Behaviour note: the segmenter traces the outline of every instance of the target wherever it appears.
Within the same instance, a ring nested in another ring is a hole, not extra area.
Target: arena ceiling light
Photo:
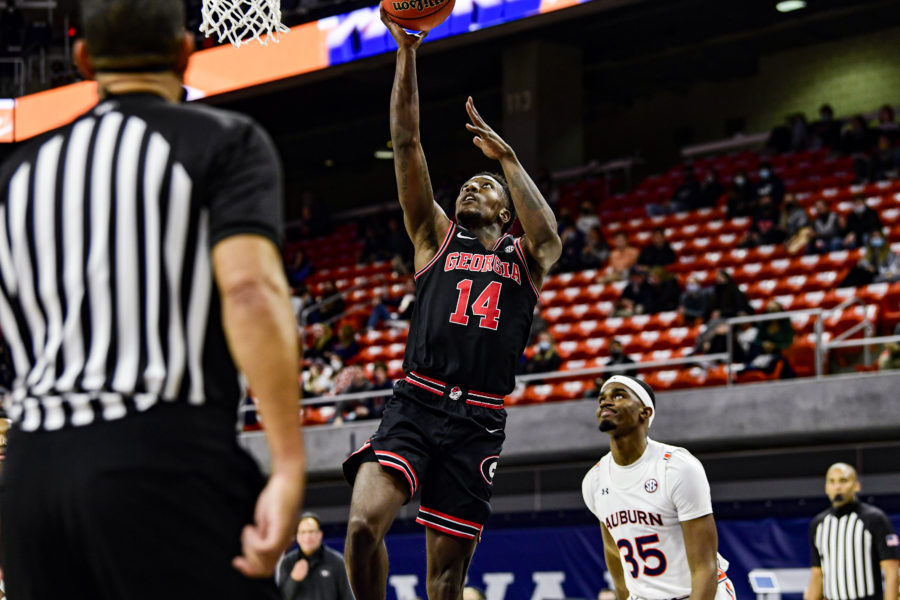
[[[807,4],[805,0],[784,0],[777,3],[775,7],[777,11],[784,13],[800,10],[806,8]]]
[[[392,150],[376,150],[373,156],[377,159],[381,159],[390,160],[394,158],[394,154]]]

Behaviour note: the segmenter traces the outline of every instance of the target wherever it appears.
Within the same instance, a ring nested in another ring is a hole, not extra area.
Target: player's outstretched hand
[[[466,109],[472,122],[466,124],[466,128],[475,135],[473,142],[488,158],[498,160],[505,157],[514,155],[512,148],[485,122],[476,109],[472,97],[468,97],[466,104]]]
[[[272,576],[280,556],[290,544],[295,528],[303,493],[303,483],[301,477],[273,474],[258,498],[254,516],[254,524],[244,526],[241,537],[242,555],[234,558],[233,566],[244,575],[251,578],[266,578]]]
[[[408,32],[402,27],[391,20],[387,14],[383,6],[380,6],[380,12],[381,20],[389,31],[396,42],[399,48],[416,49],[427,35],[427,31],[416,34]]]

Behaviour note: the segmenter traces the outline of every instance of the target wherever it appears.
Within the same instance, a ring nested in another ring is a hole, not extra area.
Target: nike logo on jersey
[[[461,232],[457,234],[457,236],[458,238],[466,240],[475,240],[478,238],[463,235]]]
[[[486,429],[487,433],[492,434],[502,431],[502,428],[499,428],[495,429]]]
[[[649,513],[639,510],[621,510],[608,515],[605,519],[605,525],[609,531],[620,525],[630,523],[634,524],[653,525],[663,526],[663,521],[661,515],[657,513]]]
[[[477,254],[462,252],[452,252],[447,255],[443,271],[462,270],[476,272],[488,272],[492,271],[501,276],[512,280],[521,286],[521,276],[518,264],[501,261],[499,256],[492,254]]]

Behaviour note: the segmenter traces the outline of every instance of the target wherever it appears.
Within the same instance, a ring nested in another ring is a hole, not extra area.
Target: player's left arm
[[[718,545],[717,532],[713,515],[709,514],[698,518],[681,522],[686,554],[691,575],[691,589],[690,600],[714,600],[717,589],[717,549]]]
[[[880,565],[884,575],[884,600],[898,600],[898,594],[900,594],[900,590],[898,590],[898,579],[900,579],[900,575],[898,575],[898,569],[900,569],[900,560],[896,559],[880,560]]]
[[[466,108],[472,123],[467,124],[467,129],[476,135],[473,141],[487,157],[499,161],[508,183],[512,200],[525,233],[523,245],[530,258],[529,266],[534,284],[540,288],[544,277],[561,255],[562,245],[557,229],[557,222],[555,216],[537,186],[519,162],[513,149],[485,122],[476,109],[471,97],[467,99]]]

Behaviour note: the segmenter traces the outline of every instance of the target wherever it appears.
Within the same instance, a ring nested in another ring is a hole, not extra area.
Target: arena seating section
[[[777,299],[786,310],[835,307],[850,297],[864,302],[829,315],[825,322],[825,338],[834,337],[868,317],[880,332],[890,332],[900,319],[900,284],[878,283],[859,288],[837,288],[863,251],[840,251],[819,255],[789,255],[784,245],[743,249],[736,247],[750,224],[749,218],[727,218],[723,198],[719,206],[661,217],[646,217],[645,204],[667,200],[680,183],[682,164],[663,175],[647,177],[633,193],[604,198],[604,182],[587,180],[562,186],[558,207],[573,208],[590,199],[597,207],[608,240],[617,231],[625,231],[634,246],[647,245],[653,228],[663,227],[679,261],[670,267],[683,283],[690,273],[711,285],[717,269],[729,268],[757,311],[770,299]],[[638,362],[657,361],[691,354],[701,326],[686,327],[675,312],[620,318],[608,318],[625,283],[599,284],[597,270],[551,275],[545,282],[541,298],[542,313],[555,339],[564,371],[604,365],[610,338],[622,340],[626,352]],[[900,241],[900,179],[855,186],[851,157],[832,158],[823,150],[766,158],[798,202],[808,209],[820,198],[841,213],[849,213],[851,197],[862,194],[879,214],[894,250]],[[356,224],[345,224],[326,238],[299,242],[318,269],[308,283],[314,295],[323,280],[335,280],[339,289],[369,284],[346,299],[350,318],[358,329],[364,324],[374,298],[387,287],[389,294],[400,295],[403,279],[393,275],[389,264],[356,265],[361,243],[354,241]],[[640,370],[657,391],[727,384],[725,365],[692,366]],[[387,329],[371,331],[360,336],[361,353],[351,362],[371,366],[372,361],[386,361],[391,377],[400,378],[406,331]],[[510,405],[580,398],[593,386],[593,376],[567,378],[540,385],[523,386],[509,400]],[[814,375],[814,315],[793,315],[795,342],[786,355],[799,377]],[[723,182],[740,169],[754,174],[762,158],[753,152],[694,161],[698,176],[707,166],[715,168]],[[736,377],[737,383],[778,377],[754,371]]]

